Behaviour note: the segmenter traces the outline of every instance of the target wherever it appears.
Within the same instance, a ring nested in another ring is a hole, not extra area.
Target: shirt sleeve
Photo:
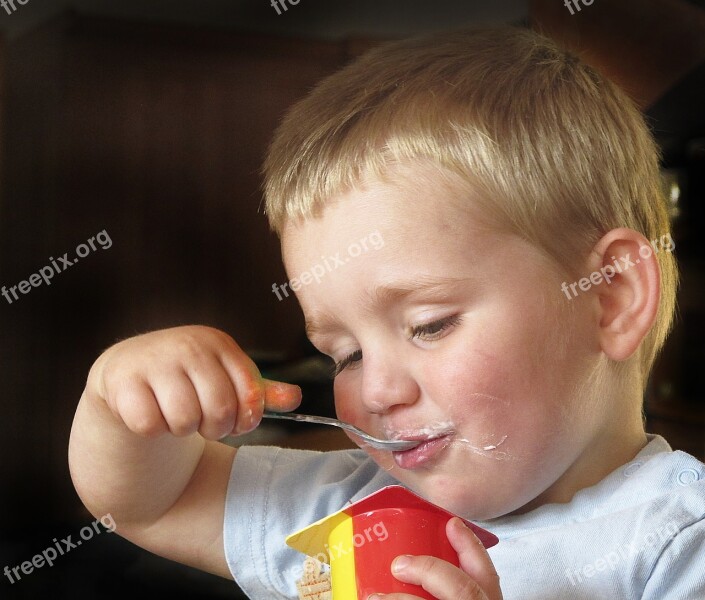
[[[239,448],[232,469],[226,497],[224,528],[225,559],[236,582],[252,600],[297,599],[295,581],[301,577],[304,556],[284,544],[286,536],[342,508],[348,503],[395,482],[361,450],[321,452],[255,446]]]

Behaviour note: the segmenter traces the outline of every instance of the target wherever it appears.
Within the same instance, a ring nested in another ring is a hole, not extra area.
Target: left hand
[[[392,574],[402,582],[419,585],[439,600],[503,600],[499,582],[499,577],[486,550],[480,541],[470,529],[465,526],[461,519],[455,517],[447,522],[446,531],[449,541],[459,556],[460,568],[438,558],[427,556],[399,556],[392,564]],[[369,596],[367,600],[421,600],[417,596],[401,593]]]

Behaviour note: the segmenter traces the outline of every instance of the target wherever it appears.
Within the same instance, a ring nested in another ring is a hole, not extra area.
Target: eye
[[[446,330],[456,326],[462,321],[461,317],[457,315],[452,315],[452,316],[428,323],[415,326],[411,328],[411,335],[412,339],[417,338],[432,341],[441,338]]]
[[[361,360],[362,358],[362,350],[356,350],[348,355],[340,361],[335,363],[331,373],[331,377],[334,378],[342,372],[346,368],[350,365]]]

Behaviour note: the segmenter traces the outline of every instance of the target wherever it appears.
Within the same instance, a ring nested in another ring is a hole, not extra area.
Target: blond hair
[[[544,37],[523,28],[498,27],[437,34],[381,45],[320,83],[307,97],[293,106],[278,129],[265,162],[265,210],[272,228],[279,234],[287,219],[304,219],[320,213],[327,200],[355,187],[368,173],[381,178],[394,165],[418,161],[430,162],[459,175],[479,196],[483,209],[498,217],[507,227],[546,252],[568,272],[576,273],[599,238],[612,228],[630,227],[652,240],[671,231],[660,178],[658,150],[640,112],[619,88]],[[660,251],[661,295],[656,322],[641,346],[639,360],[644,379],[669,331],[674,313],[678,274],[673,254]]]

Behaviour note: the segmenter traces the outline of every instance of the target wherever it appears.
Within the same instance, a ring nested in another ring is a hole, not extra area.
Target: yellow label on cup
[[[329,545],[328,551],[331,563],[331,575],[332,597],[336,600],[358,600],[355,571],[355,549],[353,545],[353,519],[347,515],[338,522],[329,533],[328,541]]]

